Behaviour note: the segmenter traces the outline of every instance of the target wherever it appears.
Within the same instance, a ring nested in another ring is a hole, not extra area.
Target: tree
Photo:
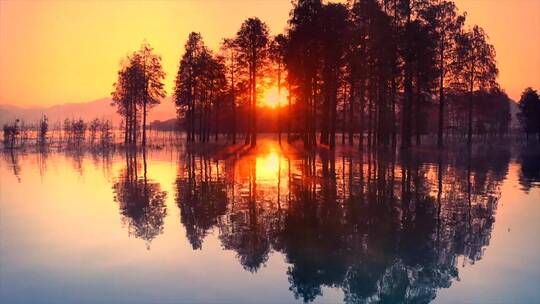
[[[161,57],[153,53],[153,49],[148,43],[144,42],[138,51],[127,57],[121,64],[121,68],[118,74],[118,80],[113,84],[114,90],[112,93],[113,101],[112,105],[117,107],[117,112],[124,117],[125,136],[124,141],[127,144],[136,144],[138,124],[138,108],[142,106],[142,114],[143,118],[142,127],[142,145],[146,146],[146,122],[148,110],[159,103],[166,93],[164,87],[163,80],[165,76],[161,64]]]
[[[100,126],[100,122],[98,118],[94,118],[89,124],[88,129],[90,133],[90,140],[92,144],[93,144],[96,138],[98,130],[99,130]]]
[[[223,96],[223,91],[226,85],[225,72],[225,68],[223,62],[223,58],[214,57],[211,51],[205,46],[199,33],[191,33],[185,46],[185,52],[181,59],[175,85],[175,102],[179,116],[183,115],[187,126],[187,138],[188,142],[195,141],[195,136],[196,124],[198,123],[199,140],[202,142],[208,142],[210,134],[211,122],[213,120],[217,138],[217,117],[212,118],[212,110],[218,107]],[[217,111],[213,112],[217,116]]]
[[[321,52],[322,58],[323,104],[321,126],[321,143],[329,144],[331,149],[335,148],[337,98],[343,67],[345,63],[345,54],[348,47],[348,40],[350,26],[349,19],[349,12],[346,6],[342,4],[329,3],[323,6],[321,12]],[[350,123],[352,123],[353,108],[353,104],[351,99],[350,110]]]
[[[13,149],[15,146],[15,144],[20,133],[20,128],[19,124],[20,120],[16,119],[13,123],[9,124],[7,123],[3,125],[3,133],[4,147],[8,147],[9,149]]]
[[[256,117],[257,97],[257,78],[260,68],[264,63],[267,57],[267,47],[269,40],[269,33],[268,26],[258,18],[249,18],[243,22],[240,29],[237,33],[235,41],[239,49],[240,59],[247,63],[250,77],[250,107],[251,111],[250,120],[250,142],[251,146],[256,146],[257,121]]]
[[[49,128],[48,119],[46,115],[43,115],[41,119],[40,118],[39,129],[39,141],[41,145],[45,144],[46,143],[47,135]]]
[[[300,0],[292,5],[294,6],[290,14],[289,25],[287,35],[289,39],[286,62],[288,77],[288,81],[291,88],[288,92],[295,94],[297,106],[297,110],[302,113],[303,119],[303,139],[305,148],[311,148],[316,145],[316,111],[318,70],[321,63],[321,48],[320,44],[321,24],[321,16],[322,4],[320,0]]]
[[[134,61],[138,61],[143,76],[138,79],[142,80],[141,86],[142,96],[140,103],[142,103],[143,111],[142,138],[142,143],[144,147],[146,144],[146,129],[147,111],[161,102],[161,99],[166,96],[163,80],[165,76],[161,63],[161,56],[153,53],[153,48],[145,41],[134,55],[133,58]]]
[[[525,133],[528,140],[530,134],[537,133],[538,139],[540,142],[540,99],[537,91],[529,87],[524,90],[522,94],[518,104],[519,109],[518,118],[521,125]]]
[[[187,141],[190,142],[195,140],[195,110],[196,96],[198,96],[197,87],[197,83],[199,79],[200,57],[202,53],[207,52],[207,49],[202,40],[200,33],[193,32],[189,34],[188,40],[185,45],[185,51],[181,59],[178,72],[176,78],[174,93],[174,98],[177,109],[179,115],[184,115],[187,132]]]
[[[457,40],[458,46],[457,52],[460,62],[454,66],[460,71],[456,84],[459,89],[464,89],[469,93],[468,114],[468,129],[467,140],[469,147],[472,143],[473,109],[473,99],[475,90],[487,90],[498,86],[496,82],[498,71],[495,60],[495,50],[493,46],[487,42],[488,37],[482,28],[475,25],[472,29],[459,35]]]
[[[237,47],[234,39],[224,39],[221,46],[221,51],[224,58],[224,62],[225,72],[228,76],[228,82],[230,103],[231,115],[231,130],[232,144],[236,144],[237,128],[237,103],[236,105],[238,87],[240,82],[239,75],[242,71],[242,66],[239,62],[238,48]]]
[[[118,80],[113,84],[114,90],[111,94],[112,96],[112,101],[111,105],[117,107],[117,113],[123,117],[124,127],[124,141],[125,145],[132,144],[136,145],[137,138],[138,118],[137,110],[139,97],[140,97],[140,86],[142,74],[138,61],[133,59],[133,56],[128,56],[122,61],[120,69],[118,73]]]
[[[276,35],[271,42],[269,52],[271,61],[274,63],[276,70],[277,78],[278,100],[278,112],[278,140],[281,145],[282,120],[281,117],[282,108],[281,110],[281,99],[282,79],[283,79],[282,75],[284,67],[284,62],[286,53],[286,49],[288,41],[286,36],[282,34]]]
[[[435,49],[437,57],[437,67],[439,79],[439,87],[438,85],[439,97],[438,125],[437,142],[437,146],[441,149],[443,146],[444,115],[445,97],[445,90],[447,84],[452,77],[451,73],[452,71],[451,67],[457,60],[455,55],[456,47],[456,40],[457,36],[461,31],[465,19],[465,15],[458,15],[455,3],[451,1],[442,1],[427,7],[422,13],[422,17],[425,21],[432,32],[435,36],[436,41]]]

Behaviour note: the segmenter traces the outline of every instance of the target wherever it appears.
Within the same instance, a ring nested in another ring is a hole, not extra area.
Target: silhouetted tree
[[[230,118],[231,123],[230,130],[232,140],[232,144],[236,144],[237,130],[238,132],[237,123],[237,93],[240,89],[240,75],[242,72],[242,66],[239,61],[239,51],[234,39],[224,39],[224,40],[221,46],[221,50],[223,55],[224,61],[225,72],[227,76],[228,87],[230,102],[231,117]]]
[[[422,16],[430,29],[434,33],[436,41],[435,49],[437,60],[437,67],[439,79],[438,87],[439,95],[438,130],[437,135],[437,147],[442,148],[444,144],[443,139],[444,121],[445,91],[446,87],[453,77],[452,72],[456,72],[450,67],[456,63],[458,59],[456,55],[456,39],[461,30],[466,16],[457,14],[457,9],[454,2],[450,1],[442,1],[437,3],[432,4],[422,11]]]
[[[138,50],[123,60],[120,71],[118,73],[118,80],[113,84],[114,90],[112,93],[113,101],[112,105],[117,107],[117,112],[123,117],[124,121],[125,136],[124,141],[125,144],[136,144],[137,139],[138,121],[138,108],[142,107],[142,145],[146,146],[146,126],[147,112],[154,106],[160,103],[160,100],[165,97],[164,85],[162,81],[165,76],[161,63],[161,57],[153,53],[153,48],[145,41]]]
[[[137,108],[140,95],[140,86],[142,74],[137,61],[128,56],[121,64],[121,68],[119,72],[117,81],[113,84],[114,90],[112,93],[112,106],[116,106],[118,115],[119,114],[123,117],[124,127],[124,145],[135,144],[137,140],[138,118]]]
[[[349,12],[346,6],[342,4],[329,3],[323,6],[320,13],[321,30],[320,39],[322,61],[323,101],[321,125],[321,143],[328,144],[332,150],[335,146],[338,90],[343,73],[343,69],[345,62],[345,54],[348,47],[350,23],[349,22]],[[349,113],[351,118],[349,123],[352,123],[353,105],[351,102]]]
[[[199,141],[204,142],[208,142],[210,135],[211,122],[213,119],[215,130],[217,127],[217,117],[211,117],[213,111],[216,116],[218,112],[212,110],[218,107],[223,99],[226,84],[225,71],[225,67],[223,63],[223,58],[214,56],[210,50],[204,45],[201,35],[197,33],[191,33],[185,46],[185,52],[181,60],[179,69],[176,80],[175,91],[175,101],[179,115],[183,115],[186,121],[187,127],[187,141],[195,141],[195,136],[196,124],[198,124]]]
[[[251,112],[249,117],[250,121],[250,142],[251,146],[256,146],[257,122],[256,114],[257,104],[257,81],[262,65],[264,65],[268,55],[267,53],[267,49],[269,41],[269,33],[268,26],[258,18],[249,18],[243,22],[235,38],[235,42],[238,47],[240,58],[248,67],[250,78],[249,76],[250,98],[250,106]]]
[[[468,145],[472,145],[473,111],[474,90],[487,90],[498,86],[496,82],[498,71],[495,60],[495,51],[493,46],[487,42],[487,36],[482,28],[478,26],[475,26],[470,30],[460,34],[457,41],[458,45],[457,53],[460,61],[455,66],[460,72],[456,83],[457,87],[468,92],[469,96],[468,111],[468,128],[467,139]]]
[[[39,142],[41,145],[45,144],[47,139],[47,135],[49,128],[48,119],[46,115],[43,115],[41,119],[40,118],[39,129]]]
[[[282,83],[284,68],[284,63],[286,52],[287,43],[287,38],[284,34],[279,34],[272,39],[269,50],[270,58],[275,66],[277,77],[278,103],[277,107],[278,123],[278,140],[281,145],[282,121],[281,116],[282,110],[281,99]]]
[[[140,91],[141,96],[139,103],[142,104],[143,117],[142,130],[142,145],[146,146],[146,128],[147,112],[153,107],[160,103],[162,99],[166,96],[163,80],[165,76],[161,63],[161,56],[154,54],[153,49],[147,42],[144,42],[138,51],[133,54],[132,60],[136,62],[141,69],[142,77],[137,78],[142,81]]]
[[[518,114],[518,118],[521,125],[525,133],[528,140],[530,134],[536,133],[540,142],[540,99],[537,91],[529,87],[524,90],[522,94],[518,104],[520,112]]]
[[[289,84],[291,87],[290,94],[293,93],[296,97],[297,111],[301,113],[300,119],[303,126],[300,128],[305,148],[310,148],[316,145],[316,116],[318,69],[320,68],[321,48],[320,44],[321,24],[321,16],[322,4],[320,0],[300,0],[292,4],[293,8],[290,13],[289,26],[287,33],[289,40],[286,62]]]
[[[11,149],[15,147],[17,139],[20,133],[20,129],[19,124],[20,120],[16,119],[13,123],[9,124],[7,123],[3,125],[3,135],[4,147]]]

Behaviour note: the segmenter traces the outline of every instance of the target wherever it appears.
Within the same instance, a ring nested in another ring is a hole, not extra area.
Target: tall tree
[[[138,61],[138,64],[141,69],[142,77],[139,77],[142,81],[140,90],[142,95],[140,101],[143,109],[142,142],[144,147],[146,144],[146,128],[147,112],[153,107],[159,104],[166,95],[163,80],[165,76],[161,63],[161,56],[155,54],[152,47],[146,42],[144,42],[138,51],[133,55],[133,60]]]
[[[321,126],[321,143],[329,144],[331,149],[335,148],[336,125],[336,114],[338,90],[344,66],[345,53],[348,48],[350,24],[349,21],[349,12],[346,6],[342,4],[329,3],[323,6],[321,12],[321,52],[322,58],[323,104]],[[351,104],[349,114],[353,116],[353,103],[351,99]]]
[[[524,90],[519,101],[519,109],[518,118],[521,125],[525,133],[528,140],[530,134],[537,133],[538,139],[540,142],[540,99],[537,91],[529,87]]]
[[[139,61],[134,60],[133,56],[128,56],[122,61],[120,69],[118,73],[118,80],[113,84],[114,90],[111,94],[112,96],[112,106],[117,106],[117,112],[123,117],[124,127],[124,144],[128,145],[136,144],[137,140],[138,116],[137,108],[139,103],[141,78],[142,76],[141,69],[139,65]]]
[[[272,39],[270,46],[269,54],[271,59],[275,66],[277,79],[278,101],[277,109],[278,121],[278,140],[281,145],[282,121],[281,116],[282,110],[281,99],[282,83],[284,68],[284,64],[286,48],[288,43],[287,38],[284,34],[279,34]]]
[[[113,84],[114,90],[112,93],[113,101],[112,105],[117,107],[118,113],[124,117],[125,136],[124,141],[127,144],[136,144],[138,124],[138,108],[142,106],[142,114],[143,118],[142,127],[142,145],[146,146],[146,120],[148,110],[159,103],[166,93],[164,87],[163,80],[165,76],[161,64],[161,57],[153,53],[153,49],[148,43],[144,42],[139,50],[130,55],[122,62],[120,71],[118,73],[118,80]]]
[[[446,87],[453,77],[451,67],[457,60],[455,55],[456,47],[456,40],[457,36],[460,32],[465,20],[465,16],[457,14],[457,9],[454,2],[450,1],[441,1],[427,7],[422,13],[422,17],[425,21],[432,32],[435,36],[436,42],[435,48],[437,59],[437,64],[439,83],[438,82],[439,100],[438,122],[437,143],[437,147],[442,148],[444,144],[443,140],[444,120],[445,94]]]
[[[199,66],[198,62],[201,53],[205,52],[206,48],[202,40],[200,33],[193,32],[189,34],[188,39],[184,47],[185,51],[181,58],[178,71],[175,82],[174,94],[174,98],[178,114],[183,116],[187,135],[187,141],[191,142],[195,140],[195,106],[196,86],[199,76],[198,70]]]
[[[257,79],[260,68],[264,63],[267,57],[267,48],[269,40],[269,33],[268,26],[264,22],[257,18],[249,18],[243,22],[243,23],[235,38],[237,46],[238,44],[241,59],[246,62],[249,68],[250,82],[250,105],[251,115],[250,142],[251,146],[256,146],[257,126],[256,110],[257,106]]]
[[[493,46],[487,42],[488,37],[482,28],[475,25],[472,29],[460,34],[457,40],[458,46],[457,53],[461,61],[455,66],[460,72],[457,84],[458,88],[464,89],[469,93],[468,112],[468,127],[467,140],[469,147],[472,143],[473,111],[474,90],[487,90],[498,86],[496,82],[496,78],[498,74],[498,70],[496,66],[495,55],[495,50]]]
[[[318,72],[321,62],[320,58],[321,54],[320,39],[321,29],[321,17],[322,4],[320,0],[300,0],[292,4],[293,8],[290,14],[288,33],[289,41],[286,63],[288,75],[288,80],[291,85],[291,89],[296,96],[297,106],[297,110],[302,112],[303,120],[303,139],[305,148],[310,148],[316,145],[316,108]]]
[[[234,39],[224,39],[221,46],[221,51],[223,55],[224,59],[225,67],[226,71],[225,71],[228,76],[228,82],[230,103],[231,115],[231,124],[230,129],[233,144],[236,144],[237,128],[237,103],[236,105],[238,87],[240,82],[239,75],[242,71],[242,66],[239,62],[238,53],[238,49]]]

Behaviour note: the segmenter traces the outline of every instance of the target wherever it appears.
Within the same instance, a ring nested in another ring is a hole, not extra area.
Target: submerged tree
[[[49,128],[48,119],[46,115],[43,115],[41,119],[40,118],[39,129],[39,142],[41,145],[45,144],[47,139],[47,135]]]
[[[142,77],[137,79],[142,80],[140,91],[142,95],[140,102],[142,105],[143,124],[142,122],[142,143],[144,147],[146,144],[146,130],[147,112],[153,107],[160,103],[162,99],[166,96],[163,80],[165,76],[161,63],[161,56],[154,54],[153,49],[147,42],[144,42],[138,51],[134,53],[133,60],[136,61],[141,69]]]
[[[242,66],[239,62],[239,54],[237,46],[234,39],[224,39],[221,46],[221,52],[224,59],[224,66],[226,75],[226,79],[228,87],[228,97],[230,100],[230,124],[229,128],[232,144],[236,144],[237,132],[238,131],[237,124],[237,92],[239,91],[240,81],[240,75],[242,71]]]
[[[454,2],[450,1],[442,1],[427,7],[422,13],[422,16],[435,36],[437,42],[435,48],[437,60],[437,66],[439,82],[438,84],[439,98],[438,122],[437,143],[438,148],[442,148],[444,144],[443,140],[444,120],[445,94],[446,87],[451,81],[455,74],[451,67],[459,61],[456,55],[456,41],[465,20],[465,16],[457,14],[457,9]]]
[[[278,140],[281,145],[282,121],[281,94],[282,90],[283,82],[284,63],[286,51],[287,43],[287,38],[284,34],[279,34],[272,39],[270,46],[269,52],[271,60],[275,66],[277,79],[278,101],[277,109],[278,121]]]
[[[222,58],[214,56],[212,52],[205,46],[199,33],[191,33],[185,46],[185,52],[181,60],[179,70],[176,79],[174,99],[177,109],[178,115],[183,117],[187,132],[187,138],[188,142],[195,141],[195,131],[198,131],[200,141],[205,142],[209,141],[211,124],[212,121],[217,138],[218,128],[217,121],[218,109],[223,99],[226,82],[225,75],[225,69]],[[213,112],[215,117],[211,117]]]
[[[118,80],[113,84],[114,90],[112,93],[112,105],[117,107],[117,112],[123,117],[124,123],[124,144],[136,144],[138,135],[140,110],[142,110],[142,144],[146,146],[146,124],[147,114],[150,108],[160,103],[165,94],[163,80],[165,76],[161,64],[161,57],[153,53],[153,48],[146,42],[142,44],[140,49],[123,60],[120,71],[118,73]]]
[[[249,18],[242,23],[241,27],[236,36],[235,42],[238,47],[240,58],[248,67],[249,77],[250,104],[249,127],[249,141],[252,147],[256,145],[257,123],[256,113],[257,105],[257,82],[259,74],[267,58],[267,49],[269,41],[269,33],[268,26],[258,18]]]
[[[458,46],[457,52],[460,62],[454,66],[460,71],[456,84],[458,88],[468,92],[469,96],[468,109],[468,126],[467,139],[468,145],[472,145],[473,111],[474,90],[487,90],[498,86],[496,82],[498,71],[495,60],[495,50],[493,46],[487,42],[487,36],[482,28],[478,26],[475,26],[470,30],[459,35],[457,42]]]
[[[520,112],[518,114],[518,118],[521,125],[525,133],[528,140],[530,134],[536,133],[540,142],[540,99],[537,91],[529,87],[524,90],[522,94],[518,104]]]
[[[20,128],[19,124],[20,120],[16,119],[13,123],[9,124],[9,123],[4,124],[3,127],[3,135],[4,147],[6,147],[10,149],[12,149],[16,146],[17,139],[20,133]]]
[[[292,92],[296,95],[297,110],[303,114],[300,123],[304,126],[300,127],[305,148],[310,148],[316,145],[316,91],[317,73],[320,66],[320,45],[319,36],[321,32],[320,23],[320,16],[322,8],[322,3],[318,0],[301,0],[293,4],[293,8],[290,14],[288,33],[289,41],[286,62],[287,69]]]
[[[323,6],[321,12],[321,21],[322,25],[321,40],[322,72],[323,90],[323,106],[322,110],[323,116],[321,122],[321,143],[329,144],[331,148],[335,148],[336,127],[337,115],[336,111],[338,102],[338,91],[343,73],[342,69],[345,63],[345,54],[348,47],[348,36],[350,27],[349,20],[349,13],[345,5],[331,3]],[[352,102],[351,104],[350,114],[352,115]],[[351,118],[350,123],[353,123]]]

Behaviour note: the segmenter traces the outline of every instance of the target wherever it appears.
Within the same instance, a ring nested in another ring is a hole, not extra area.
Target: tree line
[[[234,37],[224,39],[216,52],[206,46],[200,33],[192,32],[187,39],[176,76],[173,95],[178,117],[186,133],[188,142],[208,142],[213,135],[216,141],[221,133],[234,145],[242,133],[246,144],[255,145],[257,140],[258,110],[261,95],[272,85],[278,89],[278,137],[280,141],[282,132],[286,132],[288,142],[300,138],[307,149],[320,144],[335,148],[337,133],[342,132],[342,140],[354,145],[356,137],[359,146],[400,147],[406,149],[412,146],[414,137],[420,145],[422,135],[436,129],[438,147],[443,148],[446,134],[461,133],[471,145],[474,132],[485,130],[490,134],[505,134],[510,121],[509,98],[500,88],[496,80],[498,74],[494,47],[489,43],[487,33],[479,26],[465,27],[466,13],[460,13],[452,0],[357,0],[346,3],[324,3],[320,0],[298,0],[293,2],[287,26],[283,33],[272,36],[266,23],[256,17],[245,19]],[[136,144],[139,136],[145,145],[147,112],[165,96],[161,59],[145,42],[140,49],[123,60],[113,92],[113,103],[124,118],[125,144]],[[523,113],[522,123],[532,120]],[[286,92],[286,102],[280,103]],[[524,127],[530,132],[535,127]]]

